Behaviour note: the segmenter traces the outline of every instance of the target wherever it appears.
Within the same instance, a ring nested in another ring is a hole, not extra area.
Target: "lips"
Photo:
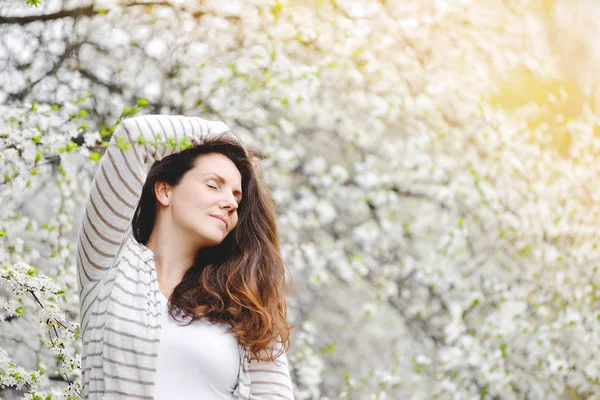
[[[218,219],[223,222],[226,228],[227,228],[227,222],[225,218],[220,216],[211,215],[211,217]]]

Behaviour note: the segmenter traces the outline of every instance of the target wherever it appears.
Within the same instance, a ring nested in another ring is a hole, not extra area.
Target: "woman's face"
[[[217,153],[208,153],[200,156],[196,159],[194,167],[186,173],[178,184],[172,188],[171,209],[173,222],[188,234],[196,236],[200,247],[213,246],[220,244],[223,240],[236,226],[238,222],[237,208],[242,196],[241,174],[233,162],[223,154]]]

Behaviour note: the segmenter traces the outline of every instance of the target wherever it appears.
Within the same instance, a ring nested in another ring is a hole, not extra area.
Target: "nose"
[[[221,208],[229,209],[231,211],[236,210],[238,207],[237,201],[233,193],[229,193],[231,194],[225,196],[225,198],[221,200],[221,205],[220,203]]]

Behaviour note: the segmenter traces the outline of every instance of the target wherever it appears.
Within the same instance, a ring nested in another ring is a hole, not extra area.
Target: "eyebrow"
[[[217,180],[221,182],[222,184],[226,184],[227,183],[225,179],[220,175],[216,173],[212,172],[210,172],[205,174],[204,175],[204,176],[208,175],[212,175],[216,176]],[[242,192],[238,190],[233,190],[233,194],[238,197],[239,197],[238,201],[241,201],[242,197]]]

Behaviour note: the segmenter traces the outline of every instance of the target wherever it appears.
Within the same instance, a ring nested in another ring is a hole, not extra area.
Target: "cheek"
[[[230,230],[230,231],[236,228],[238,224],[239,220],[239,215],[238,217],[237,212],[233,218],[232,216],[232,226]]]

